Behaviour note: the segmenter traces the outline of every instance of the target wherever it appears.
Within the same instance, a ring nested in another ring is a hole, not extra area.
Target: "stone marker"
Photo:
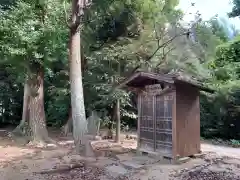
[[[92,115],[88,118],[87,119],[87,123],[88,133],[84,135],[85,152],[85,155],[88,157],[94,157],[95,155],[92,144],[96,139],[96,137],[100,138],[97,135],[99,134],[100,118],[97,116],[97,112],[93,111],[92,110]]]
[[[100,118],[98,117],[97,112],[93,111],[92,112],[91,116],[87,118],[88,126],[88,134],[95,135],[96,137],[99,133],[100,122]]]

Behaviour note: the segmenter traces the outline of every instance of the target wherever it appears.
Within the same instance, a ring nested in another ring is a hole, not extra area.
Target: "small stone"
[[[182,157],[184,158],[179,158],[177,161],[177,163],[181,163],[179,164],[184,163],[185,163],[189,161],[191,158],[189,157]]]
[[[146,170],[145,169],[141,169],[139,172],[139,174],[145,174],[146,172]]]
[[[50,147],[55,148],[58,146],[54,144],[47,144],[47,147],[52,148]]]
[[[227,159],[222,161],[224,162],[224,163],[237,165],[240,164],[240,160],[238,159]]]
[[[194,153],[193,158],[201,158],[206,154],[202,154],[198,153],[200,154],[195,154]]]
[[[63,156],[62,158],[65,163],[80,162],[84,160],[84,158],[79,155],[65,155],[67,156]]]
[[[95,135],[94,140],[98,141],[102,140],[102,137],[100,136],[96,136]]]

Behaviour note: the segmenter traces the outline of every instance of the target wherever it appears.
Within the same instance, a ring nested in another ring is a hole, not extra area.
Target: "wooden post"
[[[154,148],[153,147],[155,153],[156,151],[156,146],[157,148],[156,141],[156,95],[153,95],[152,100],[153,98],[153,109],[152,107],[153,111],[153,117],[152,115],[153,119],[153,134]]]
[[[119,99],[117,99],[115,109],[116,107],[115,111],[116,115],[115,113],[116,121],[116,134],[115,139],[116,143],[119,143],[120,141],[120,129],[121,125],[120,114],[120,103]],[[118,63],[118,70],[119,76],[120,78],[121,71],[120,67],[120,63]],[[117,82],[117,79],[115,79],[115,82]]]
[[[141,95],[139,92],[138,97],[138,104],[137,102],[138,110],[138,118],[137,133],[137,154],[140,155],[141,155],[140,148],[140,125],[141,111]]]
[[[178,155],[178,151],[177,136],[177,123],[176,119],[177,121],[176,112],[177,114],[176,109],[177,94],[175,89],[172,93],[173,97],[172,112],[172,158],[175,159]]]

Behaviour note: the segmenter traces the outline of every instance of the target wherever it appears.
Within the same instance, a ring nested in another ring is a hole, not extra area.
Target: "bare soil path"
[[[203,143],[201,146],[202,151],[205,152],[214,152],[219,155],[222,156],[226,156],[236,158],[240,158],[240,148],[236,148],[224,146],[210,144],[208,143]]]
[[[176,165],[170,164],[166,161],[157,159],[152,157],[142,156],[136,156],[130,149],[136,148],[136,140],[133,138],[122,140],[121,144],[115,144],[109,141],[104,141],[99,143],[104,153],[97,154],[95,158],[85,158],[74,153],[73,148],[74,148],[72,139],[56,136],[52,137],[61,145],[58,147],[50,146],[43,148],[38,148],[26,146],[22,144],[21,140],[16,140],[5,136],[0,138],[0,180],[125,180],[181,180],[196,180],[200,179],[207,180],[240,180],[240,149],[214,145],[206,143],[202,144],[202,151],[207,154],[202,158],[197,158],[180,165]]]

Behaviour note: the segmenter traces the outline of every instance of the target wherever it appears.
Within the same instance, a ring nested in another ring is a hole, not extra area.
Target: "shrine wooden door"
[[[140,148],[149,151],[158,152],[166,156],[172,156],[172,118],[173,96],[170,92],[169,94],[157,95],[153,95],[149,94],[141,95],[140,100],[141,106],[139,116],[140,124],[139,122],[140,128],[140,135],[139,139],[140,143]]]
[[[172,120],[173,100],[173,96],[170,92],[169,94],[162,95],[156,95],[155,101],[156,105],[156,111],[154,121],[155,119],[155,145],[156,151],[164,155],[164,156],[171,157],[172,155]]]
[[[140,107],[141,105],[139,116],[140,114],[140,119],[139,117],[140,123],[140,135],[139,139],[140,143],[140,147],[145,150],[149,151],[153,151],[155,150],[154,133],[154,125],[153,106],[153,101],[154,97],[151,95],[145,94],[147,95],[141,95],[140,98]]]

